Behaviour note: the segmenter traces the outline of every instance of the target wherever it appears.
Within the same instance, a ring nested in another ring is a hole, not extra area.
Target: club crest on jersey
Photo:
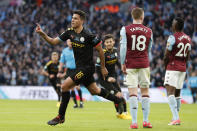
[[[85,40],[84,36],[83,38],[82,36],[80,39],[81,42],[84,42]]]

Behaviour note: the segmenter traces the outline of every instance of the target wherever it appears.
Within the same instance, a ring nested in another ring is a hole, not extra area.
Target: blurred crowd
[[[88,0],[57,0],[59,1],[51,0],[42,0],[40,4],[34,0],[20,0],[20,3],[12,3],[6,6],[1,6],[0,9],[0,85],[48,85],[49,83],[47,79],[41,74],[43,67],[50,59],[51,51],[56,51],[60,53],[66,45],[65,43],[57,46],[52,46],[42,40],[35,32],[36,23],[40,23],[44,31],[51,37],[55,37],[61,34],[66,28],[70,26],[70,22],[72,18],[72,10],[80,9],[86,12],[88,16],[87,21],[85,26],[91,30],[91,32],[95,33],[101,36],[110,33],[114,35],[116,39],[116,47],[119,48],[119,32],[122,26],[126,25],[132,22],[130,11],[136,6],[144,8],[145,12],[145,17],[144,24],[153,30],[154,38],[154,43],[152,49],[152,55],[150,67],[151,67],[151,77],[152,87],[159,87],[163,85],[163,83],[165,72],[163,64],[163,58],[166,45],[166,41],[169,35],[172,34],[171,27],[172,19],[176,16],[184,17],[185,23],[184,31],[192,38],[193,42],[192,44],[191,59],[188,63],[188,74],[197,71],[197,26],[197,9],[195,5],[185,0],[175,1],[177,0],[150,0],[146,1],[138,0],[116,2],[114,6],[119,6],[118,12],[111,12],[105,9],[99,10],[95,10],[95,6],[99,7],[96,0],[90,3]],[[123,76],[121,73],[120,69],[117,69],[119,76],[120,83],[122,84],[123,80]],[[129,8],[124,9],[124,5]]]

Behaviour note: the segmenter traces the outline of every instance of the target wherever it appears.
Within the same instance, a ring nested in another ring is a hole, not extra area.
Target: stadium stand
[[[130,12],[133,7],[138,6],[143,7],[145,11],[145,19],[144,24],[152,28],[154,35],[154,43],[152,48],[151,71],[151,75],[152,87],[159,87],[163,85],[164,75],[163,57],[165,49],[167,37],[172,33],[170,28],[172,20],[175,16],[179,16],[185,19],[185,23],[184,32],[188,34],[193,40],[191,56],[191,60],[188,66],[188,75],[191,72],[197,72],[197,13],[197,5],[195,0],[150,0],[146,1],[138,0],[117,0],[106,3],[101,0],[66,0],[68,1],[60,0],[57,1],[53,0],[10,0],[3,3],[0,2],[0,85],[47,85],[49,82],[40,73],[46,62],[50,59],[50,55],[52,51],[56,51],[60,52],[66,44],[59,45],[54,47],[47,44],[36,34],[34,30],[37,22],[41,24],[42,27],[49,35],[54,37],[60,34],[68,27],[72,17],[72,10],[79,9],[84,10],[88,15],[86,26],[90,28],[93,33],[96,33],[102,36],[109,33],[113,34],[116,38],[116,47],[119,48],[119,32],[122,26],[132,22],[130,15]],[[122,84],[123,76],[120,70],[117,70],[119,74],[119,79]],[[58,34],[54,33],[58,32]]]

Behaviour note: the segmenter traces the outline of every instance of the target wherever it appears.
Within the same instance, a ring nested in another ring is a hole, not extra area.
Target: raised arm
[[[62,41],[58,38],[60,37],[53,38],[49,37],[42,29],[40,25],[37,23],[36,29],[36,33],[38,33],[44,40],[50,44],[55,45],[60,43]]]

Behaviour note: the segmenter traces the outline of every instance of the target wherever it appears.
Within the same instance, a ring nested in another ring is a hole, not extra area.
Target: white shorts
[[[186,75],[186,72],[175,71],[167,70],[165,75],[164,86],[167,85],[175,87],[177,89],[182,89],[183,87],[184,80]]]
[[[150,84],[150,68],[143,68],[139,69],[128,69],[126,70],[127,74],[126,76],[126,80],[125,84],[129,87],[127,88],[138,88],[139,85],[141,89],[142,88],[149,88]]]

